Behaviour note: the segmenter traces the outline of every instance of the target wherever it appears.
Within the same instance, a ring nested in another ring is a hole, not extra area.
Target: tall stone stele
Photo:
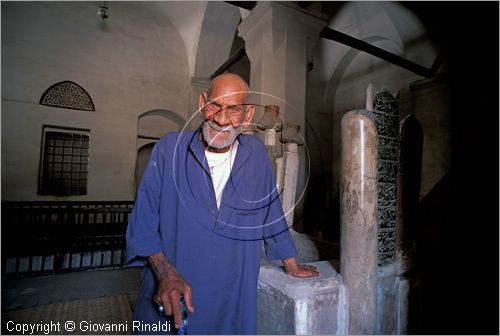
[[[344,115],[341,121],[341,222],[341,262],[340,271],[345,285],[347,301],[347,334],[374,334],[376,325],[376,296],[377,262],[377,173],[378,141],[375,117],[369,110],[354,110]]]

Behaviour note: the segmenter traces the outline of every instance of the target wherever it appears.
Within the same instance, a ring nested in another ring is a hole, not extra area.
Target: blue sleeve
[[[126,261],[127,266],[143,266],[146,262],[146,258],[154,254],[162,251],[162,242],[159,231],[160,219],[159,214],[160,192],[163,178],[164,156],[162,142],[163,138],[154,147],[149,161],[144,172],[138,191],[135,204],[130,217],[126,233]]]
[[[269,205],[263,232],[264,245],[266,254],[268,260],[281,260],[297,256],[297,251],[289,230],[283,210],[276,184],[273,171],[267,155],[263,162],[266,162],[266,182],[268,186],[269,194]]]

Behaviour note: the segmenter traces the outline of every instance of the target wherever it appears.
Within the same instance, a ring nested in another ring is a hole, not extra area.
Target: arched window
[[[79,85],[71,81],[63,81],[53,85],[45,91],[40,100],[40,104],[49,106],[80,110],[91,111],[95,111],[94,104],[89,94]]]

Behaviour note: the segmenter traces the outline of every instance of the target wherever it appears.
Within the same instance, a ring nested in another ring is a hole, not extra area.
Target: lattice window
[[[44,127],[44,138],[41,168],[39,178],[39,194],[48,195],[68,196],[73,195],[87,195],[87,188],[89,157],[89,140],[90,132],[87,130],[68,130],[49,127]]]
[[[40,104],[45,105],[73,109],[91,111],[95,111],[93,101],[89,95],[82,87],[75,83],[70,81],[65,81],[55,84],[45,91],[40,100]]]

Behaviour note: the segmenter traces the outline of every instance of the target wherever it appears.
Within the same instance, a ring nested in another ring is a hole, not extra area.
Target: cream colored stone
[[[377,208],[377,166],[378,144],[376,124],[374,115],[370,112],[365,110],[354,110],[344,115],[341,122],[341,143],[342,159],[341,192],[341,273],[346,288],[348,308],[347,334],[371,334],[375,332],[376,302],[377,241],[377,222],[376,218]]]

